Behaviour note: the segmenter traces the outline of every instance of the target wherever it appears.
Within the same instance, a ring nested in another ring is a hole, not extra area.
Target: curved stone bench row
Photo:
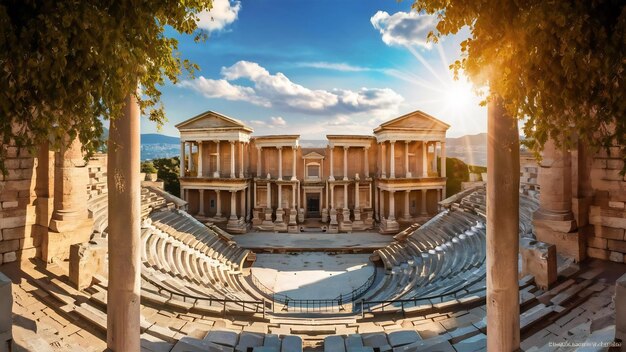
[[[246,352],[250,351],[257,352],[303,352],[303,346],[302,340],[299,336],[291,335],[266,334],[253,332],[239,332],[228,330],[212,330],[202,339],[193,338],[188,336],[181,338],[171,350],[171,352],[204,352],[208,351],[215,352]]]
[[[161,211],[154,212],[149,215],[152,225],[188,246],[199,250],[208,256],[217,260],[226,265],[233,270],[238,271],[243,267],[243,264],[250,252],[237,246],[234,242],[229,242],[185,212],[177,210]]]
[[[151,225],[150,220],[146,220],[142,232],[142,260],[144,264],[143,276],[149,281],[154,282],[175,292],[179,292],[181,296],[187,295],[219,299],[223,298],[235,300],[251,300],[251,297],[247,295],[236,277],[240,272],[234,270],[227,264],[219,260],[219,253],[214,251],[210,256],[200,249],[187,244]]]

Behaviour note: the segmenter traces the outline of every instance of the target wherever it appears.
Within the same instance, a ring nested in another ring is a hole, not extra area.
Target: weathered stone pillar
[[[221,209],[221,199],[220,190],[215,190],[216,194],[216,212],[215,216],[216,218],[220,218],[222,216]]]
[[[442,141],[441,144],[441,169],[440,167],[441,173],[440,177],[446,177],[446,145],[445,141]],[[445,193],[444,194],[444,199],[445,197]],[[444,191],[445,192],[445,188]]]
[[[239,142],[240,152],[240,169],[239,178],[244,178],[244,142]]]
[[[382,221],[386,219],[385,216],[385,204],[384,191],[381,189],[379,189],[380,194],[379,199],[380,204],[379,208],[380,213],[379,216],[381,220]]]
[[[246,211],[246,189],[244,189],[240,191],[240,213],[241,217],[245,219]]]
[[[229,220],[237,220],[236,201],[236,191],[230,191],[231,195],[231,198],[230,203],[231,203]]]
[[[107,347],[114,351],[140,351],[140,280],[141,262],[140,254],[141,246],[140,235],[141,207],[139,170],[140,158],[140,110],[136,98],[130,94],[125,101],[124,116],[111,120],[108,147],[108,206],[109,210],[108,247],[109,268],[107,310]]]
[[[180,160],[179,164],[180,170],[180,174],[179,174],[181,178],[185,176],[185,170],[186,166],[185,165],[185,142],[181,142],[180,145],[181,145],[180,152]]]
[[[428,215],[427,206],[427,189],[421,189],[421,215]]]
[[[69,258],[70,245],[88,241],[92,230],[93,220],[88,218],[87,201],[88,197],[87,186],[89,179],[88,169],[81,153],[81,144],[77,138],[68,145],[63,145],[59,151],[55,153],[54,186],[54,194],[53,209],[48,232],[44,234],[42,241],[42,258],[45,262],[50,263],[56,260],[63,260]],[[68,137],[65,141],[70,142]]]
[[[292,185],[292,203],[291,208],[293,209],[297,209],[296,202],[297,189],[297,185],[298,184],[294,183]]]
[[[198,215],[201,216],[205,216],[204,207],[204,196],[205,190],[203,189],[199,189],[199,208]]]
[[[334,184],[330,184],[330,209],[335,209],[334,194]]]
[[[488,107],[488,170],[490,170],[490,179],[496,181],[487,183],[487,315],[487,350],[492,351],[515,351],[519,349],[520,343],[519,289],[518,282],[519,224],[519,137],[516,120],[506,115],[501,100],[491,100]]]
[[[409,163],[409,145],[410,141],[405,141],[405,176],[406,178],[410,178],[412,177],[412,173],[410,172]]]
[[[355,183],[355,202],[354,209],[360,209],[360,186],[358,181],[356,182]]]
[[[389,191],[389,213],[388,220],[395,220],[395,200],[394,195],[395,197],[395,191]]]
[[[277,196],[277,209],[281,209],[283,208],[282,195],[282,184],[278,183],[277,185],[278,189]]]
[[[343,190],[344,189],[343,195],[344,201],[343,207],[344,209],[348,209],[349,205],[348,204],[348,184],[344,184]]]
[[[190,174],[194,168],[193,155],[193,142],[190,142],[188,143],[189,147],[189,168]]]
[[[266,204],[267,208],[272,208],[271,203],[271,184],[268,182],[266,186]]]
[[[344,146],[344,151],[343,170],[343,180],[348,180],[348,151],[349,147],[348,146]]]
[[[428,146],[427,141],[423,141],[422,144],[422,177],[428,177],[428,161],[427,163],[428,155],[427,157]]]
[[[221,177],[221,165],[220,146],[220,141],[218,140],[214,142],[216,143],[216,169],[214,172],[214,177],[218,178]]]
[[[386,146],[385,142],[381,142],[381,147],[380,145],[381,153],[381,178],[386,178]]]
[[[296,179],[297,181],[297,176],[296,172],[297,172],[296,168],[297,160],[296,161],[297,153],[297,149],[294,145],[294,147],[292,147],[293,158],[292,165],[292,175],[291,180],[295,181]]]
[[[370,177],[369,172],[369,146],[365,147],[364,148],[364,176],[366,179]]]
[[[255,175],[259,178],[261,178],[262,174],[262,147],[260,146],[256,146],[257,150],[257,175]]]
[[[202,152],[203,147],[203,143],[202,141],[198,141],[198,164],[197,177],[202,177],[203,175],[203,150]]]
[[[539,203],[540,207],[533,215],[533,223],[537,239],[540,241],[556,245],[557,253],[581,262],[586,256],[584,238],[577,231],[577,226],[572,209],[572,172],[571,153],[563,147],[556,147],[554,141],[550,140],[544,144],[543,158],[538,171],[538,183],[540,187]]]
[[[377,188],[374,192],[374,208],[375,220],[378,221],[380,220],[380,213],[379,208],[380,210],[379,201],[379,192]]]
[[[403,216],[404,220],[408,220],[407,221],[411,219],[410,210],[410,190],[406,190],[405,192],[404,207],[403,212]]]
[[[395,178],[395,141],[393,140],[391,141],[390,142],[390,178]]]
[[[282,180],[283,178],[283,173],[282,166],[283,168],[282,155],[282,147],[277,147],[278,151],[278,165],[279,169],[278,180]],[[279,198],[279,203],[281,200],[279,196]],[[281,207],[280,203],[279,205],[279,209]]]
[[[249,187],[245,190],[247,191],[246,194],[247,199],[246,200],[246,221],[248,221],[248,223],[251,219],[251,210],[253,206],[252,203],[252,197],[250,188]],[[254,188],[255,194],[254,196],[256,200],[256,182]]]
[[[333,155],[334,147],[331,146],[329,149],[330,149],[330,159],[329,176],[329,180],[333,181],[335,180],[334,175],[334,159]]]
[[[230,145],[230,178],[236,178],[236,174],[235,153],[235,142],[236,141],[233,140],[229,141]]]

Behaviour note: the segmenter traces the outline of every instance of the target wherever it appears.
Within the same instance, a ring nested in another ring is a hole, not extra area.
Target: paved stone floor
[[[375,232],[355,232],[348,234],[332,234],[321,232],[309,232],[293,234],[285,233],[276,233],[254,232],[242,235],[234,235],[233,240],[243,248],[254,249],[272,248],[291,249],[374,249],[381,248],[394,241],[393,236],[380,234]]]
[[[266,287],[275,292],[286,295],[293,299],[333,299],[342,294],[347,294],[364,284],[371,276],[375,270],[373,263],[369,259],[369,254],[339,254],[335,255],[319,252],[304,252],[291,254],[257,254],[257,258],[251,269],[252,274]]]

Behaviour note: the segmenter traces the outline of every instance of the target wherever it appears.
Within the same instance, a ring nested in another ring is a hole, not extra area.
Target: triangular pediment
[[[303,156],[303,159],[323,159],[324,157],[324,156],[316,152],[310,152]]]
[[[242,122],[238,120],[213,111],[207,111],[178,124],[175,127],[181,130],[207,129],[218,128],[235,128],[251,129]]]
[[[399,117],[382,124],[375,130],[388,129],[405,129],[426,130],[445,131],[451,126],[430,115],[418,110]]]

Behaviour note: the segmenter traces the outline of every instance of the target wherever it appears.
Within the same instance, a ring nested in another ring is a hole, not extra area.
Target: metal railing
[[[181,297],[183,303],[192,303],[195,307],[199,301],[208,302],[208,306],[221,306],[223,314],[226,314],[227,310],[234,311],[261,313],[265,319],[267,303],[265,299],[259,300],[247,300],[197,296],[172,290],[151,279],[144,275],[141,275],[143,279],[155,287],[160,295],[164,292],[168,293],[170,299]],[[230,304],[228,308],[226,304]],[[240,309],[232,309],[236,307]]]
[[[361,285],[348,293],[343,293],[332,299],[296,299],[292,298],[287,295],[275,292],[266,286],[251,273],[250,277],[253,285],[267,298],[273,302],[272,307],[273,312],[276,303],[282,305],[281,311],[286,312],[309,313],[332,312],[345,311],[344,305],[353,303],[372,286],[376,277],[376,267],[372,275]]]

